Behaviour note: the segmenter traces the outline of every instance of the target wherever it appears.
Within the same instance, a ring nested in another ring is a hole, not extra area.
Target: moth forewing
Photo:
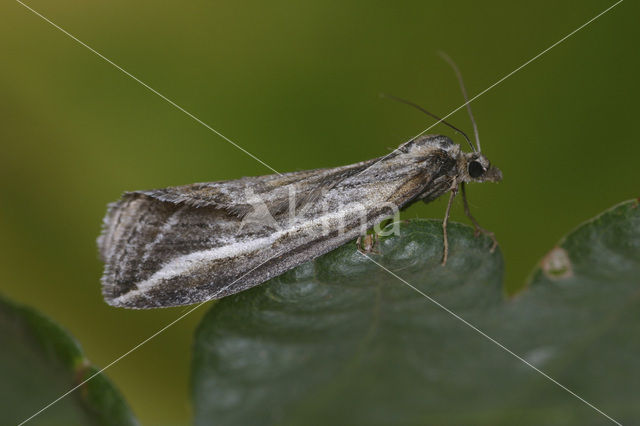
[[[455,181],[467,180],[467,164],[459,147],[443,136],[423,136],[402,145],[387,156],[348,166],[240,179],[231,181],[195,184],[156,190],[125,193],[121,200],[110,205],[98,243],[105,267],[102,279],[104,299],[111,305],[132,308],[148,308],[186,305],[219,298],[248,289],[356,238],[370,228],[419,198],[428,202],[449,191]]]

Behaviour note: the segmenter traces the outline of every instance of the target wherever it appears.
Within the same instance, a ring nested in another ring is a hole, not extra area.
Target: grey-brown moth
[[[450,191],[451,193],[444,224],[445,229],[451,203],[459,185],[469,182],[500,181],[501,173],[478,151],[466,153],[446,136],[433,135],[419,137],[404,144],[384,157],[336,168],[320,169],[210,183],[200,183],[155,190],[126,192],[120,200],[109,205],[98,244],[105,266],[102,282],[103,297],[110,305],[138,309],[186,305],[219,298],[253,287],[298,265],[326,253],[355,238],[401,209],[418,200],[429,202]]]
[[[450,191],[450,195],[443,223],[443,266],[448,256],[447,222],[454,197],[461,186],[465,211],[478,232],[487,233],[497,245],[492,233],[481,228],[470,213],[465,191],[465,182],[501,181],[501,172],[482,155],[477,131],[461,75],[451,59],[442,53],[457,75],[474,129],[476,148],[462,131],[413,103],[397,98],[445,124],[464,136],[474,152],[466,153],[444,135],[419,136],[405,143],[386,156],[342,167],[294,172],[210,183],[200,183],[155,190],[126,192],[120,200],[109,205],[97,243],[105,266],[102,278],[102,292],[107,303],[114,306],[139,309],[187,305],[224,297],[258,285],[298,265],[322,255],[355,238],[364,235],[364,247],[358,242],[358,248],[373,252],[375,235],[366,234],[367,230],[418,200],[429,202]]]

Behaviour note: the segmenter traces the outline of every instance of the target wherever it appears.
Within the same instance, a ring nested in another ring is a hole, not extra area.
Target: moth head
[[[502,180],[502,172],[496,167],[491,165],[488,159],[480,153],[474,152],[472,153],[467,153],[463,154],[463,158],[460,165],[462,170],[460,170],[461,173],[465,182],[469,182],[473,181],[478,182],[498,182]]]

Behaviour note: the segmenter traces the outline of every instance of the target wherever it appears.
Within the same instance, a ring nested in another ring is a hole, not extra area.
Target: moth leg
[[[495,250],[498,244],[494,233],[481,227],[477,221],[471,213],[466,196],[465,184],[463,181],[462,185],[462,195],[465,213],[471,221],[474,226],[475,233],[474,233],[476,237],[481,234],[487,235],[491,239],[493,243],[490,251],[492,254]]]
[[[444,245],[443,252],[442,266],[445,266],[448,258],[448,251],[449,247],[448,243],[447,226],[453,201],[457,193],[458,188],[456,180],[451,189],[450,197],[448,203],[442,225],[443,229],[443,241]]]

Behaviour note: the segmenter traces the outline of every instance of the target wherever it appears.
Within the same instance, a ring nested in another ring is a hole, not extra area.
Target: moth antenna
[[[458,68],[454,61],[445,53],[439,50],[438,53],[453,69],[455,73],[465,101],[467,110],[472,124],[476,141],[477,147],[477,152],[481,152],[481,149],[478,129],[472,113],[472,111],[466,90],[461,73]]]
[[[466,133],[441,118],[419,106],[419,105],[405,99],[383,93],[379,93],[381,97],[397,101],[405,104],[415,108],[422,112],[431,117],[446,125],[463,136],[466,140],[474,152],[476,149],[470,140]]]

